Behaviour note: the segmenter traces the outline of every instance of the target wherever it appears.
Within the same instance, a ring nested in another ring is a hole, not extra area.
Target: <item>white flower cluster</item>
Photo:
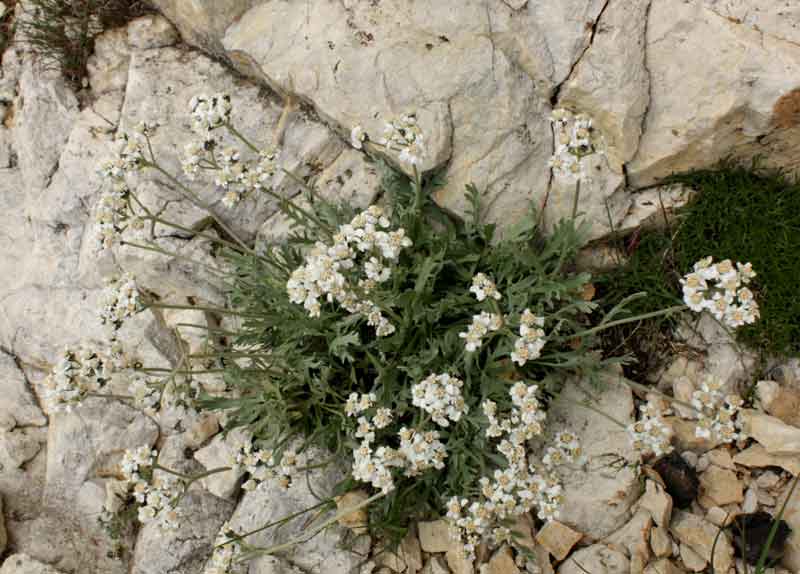
[[[362,299],[361,294],[368,295],[377,284],[388,280],[391,276],[391,270],[387,262],[396,262],[402,249],[413,245],[402,228],[389,232],[390,222],[380,207],[372,206],[354,217],[350,223],[342,225],[334,236],[332,246],[318,241],[306,257],[304,265],[295,269],[287,283],[287,291],[292,302],[303,305],[311,317],[319,317],[321,312],[321,297],[330,302],[335,301],[350,313],[365,316],[369,325],[375,327],[378,337],[391,335],[396,327],[386,319],[377,305],[368,299]],[[358,270],[362,268],[365,277],[357,278]]]
[[[210,132],[229,123],[232,110],[231,100],[229,94],[219,93],[210,96],[203,94],[195,96],[191,99],[189,104],[192,121],[192,130],[209,142],[212,138]]]
[[[515,349],[511,354],[511,360],[522,367],[527,361],[536,359],[540,356],[541,351],[545,344],[545,333],[542,328],[544,325],[544,318],[533,314],[527,307],[520,316],[520,325],[519,332],[520,336],[515,342]]]
[[[447,455],[445,447],[439,440],[439,431],[424,431],[402,427],[399,432],[400,442],[399,453],[406,467],[404,472],[406,476],[414,477],[431,468],[440,469],[444,468]]]
[[[583,451],[576,435],[566,431],[559,431],[554,438],[554,446],[548,447],[542,459],[542,463],[548,468],[554,468],[564,464],[577,463],[581,461],[583,457]]]
[[[664,421],[663,417],[667,412],[662,402],[651,397],[647,402],[639,407],[641,414],[640,419],[626,427],[627,432],[633,448],[644,455],[653,454],[657,457],[672,451],[671,440],[673,433],[672,428]]]
[[[703,438],[725,443],[730,443],[744,437],[740,430],[738,419],[734,420],[743,403],[742,397],[734,394],[723,395],[721,391],[723,384],[719,378],[709,374],[704,377],[699,389],[693,392],[691,403],[698,410],[699,418],[695,433],[697,437]]]
[[[756,274],[749,263],[732,263],[728,258],[713,265],[713,258],[709,256],[694,264],[693,272],[686,275],[681,279],[684,301],[690,309],[696,312],[707,310],[718,320],[733,328],[752,323],[760,316],[759,308],[750,289],[746,286]]]
[[[100,391],[110,379],[114,369],[112,359],[92,350],[84,348],[77,351],[64,350],[44,382],[43,399],[50,412],[68,412],[89,395]]]
[[[149,378],[139,373],[133,372],[130,377],[128,391],[131,395],[136,406],[148,415],[152,417],[156,416],[161,400],[161,392],[157,385],[150,381]]]
[[[465,339],[465,348],[467,352],[475,352],[482,344],[482,339],[490,332],[498,331],[503,326],[503,319],[499,314],[484,312],[473,316],[472,322],[467,331],[459,333],[459,337]]]
[[[390,150],[399,152],[399,160],[405,164],[418,167],[422,164],[426,154],[425,144],[423,135],[418,125],[416,114],[410,113],[385,124],[384,136],[377,142]],[[353,139],[351,132],[351,144]]]
[[[490,534],[497,540],[505,539],[508,533],[502,524],[509,519],[536,508],[540,519],[549,520],[556,518],[563,497],[561,484],[550,471],[556,464],[577,460],[581,455],[581,449],[576,438],[568,433],[559,434],[556,441],[556,448],[548,450],[546,457],[545,471],[540,471],[534,463],[529,461],[525,442],[540,434],[545,417],[537,397],[538,387],[518,382],[510,390],[513,406],[511,415],[500,421],[497,417],[497,405],[488,399],[481,405],[490,423],[486,433],[489,438],[507,436],[499,442],[497,449],[507,460],[508,467],[494,470],[493,476],[480,478],[481,500],[471,502],[464,498],[452,497],[448,503],[447,517],[456,528],[468,558],[473,558],[475,549],[483,537]]]
[[[495,284],[488,276],[483,273],[477,273],[473,278],[469,291],[475,295],[476,299],[480,302],[484,301],[488,297],[499,301],[503,296],[497,289]]]
[[[95,208],[95,249],[98,253],[111,248],[118,242],[121,233],[125,228],[125,223],[129,218],[127,200],[129,189],[124,181],[114,181],[101,196]]]
[[[109,182],[98,203],[95,212],[95,234],[96,250],[100,252],[111,247],[119,240],[119,236],[125,227],[125,223],[129,218],[127,199],[130,191],[125,181],[126,174],[140,170],[147,165],[145,154],[148,140],[158,125],[143,122],[134,127],[131,133],[120,133],[115,140],[113,147],[115,152],[114,157],[101,163],[97,170],[98,174]],[[134,217],[131,225],[140,226],[142,221]]]
[[[206,564],[203,574],[232,574],[236,572],[235,568],[238,559],[242,551],[242,547],[239,540],[228,542],[237,535],[231,528],[230,524],[226,521],[221,527],[215,540],[214,550],[210,559]]]
[[[555,134],[555,150],[549,164],[556,178],[571,182],[575,182],[586,177],[585,170],[582,159],[595,152],[595,146],[593,140],[594,132],[591,118],[585,114],[574,115],[566,109],[554,109],[551,115],[551,120]]]
[[[450,421],[456,422],[460,420],[461,416],[467,414],[469,410],[463,398],[461,390],[463,386],[463,381],[446,373],[437,375],[433,374],[412,387],[412,404],[431,414],[433,422],[443,427],[448,427]]]
[[[145,154],[147,147],[147,140],[154,132],[157,126],[156,124],[141,122],[134,127],[131,133],[123,132],[116,137],[113,145],[115,153],[114,157],[101,163],[97,173],[115,183],[124,180],[126,174],[142,169],[146,163]]]
[[[249,473],[248,479],[243,483],[242,488],[249,491],[259,488],[268,481],[277,479],[278,486],[285,489],[291,486],[292,477],[297,471],[300,460],[299,456],[293,449],[288,449],[282,452],[280,462],[276,463],[273,451],[254,448],[252,440],[248,438],[244,438],[237,443],[235,452],[230,461],[232,468]]]
[[[368,482],[386,494],[394,489],[394,483],[390,468],[403,466],[403,461],[395,449],[381,446],[373,451],[372,444],[375,440],[375,429],[383,429],[392,422],[392,415],[388,408],[378,408],[371,420],[364,416],[358,417],[358,427],[355,436],[363,441],[353,452],[354,460],[352,474],[355,479],[364,482]],[[351,392],[345,404],[345,412],[348,417],[354,417],[363,413],[372,407],[377,399],[374,393],[360,394]]]
[[[132,450],[128,449],[124,454],[121,464],[122,473],[135,500],[140,506],[138,510],[138,519],[143,525],[153,521],[163,530],[174,530],[180,525],[181,511],[175,505],[180,494],[183,483],[174,477],[153,477],[153,470],[158,453],[146,446],[142,446]]]
[[[103,301],[100,313],[100,320],[102,324],[110,326],[114,332],[121,327],[125,319],[129,318],[144,309],[135,280],[131,274],[125,273],[119,277],[106,280],[106,287],[103,294]]]

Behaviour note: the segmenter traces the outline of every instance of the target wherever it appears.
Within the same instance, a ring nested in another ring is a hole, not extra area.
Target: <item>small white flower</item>
[[[367,139],[367,135],[362,126],[357,125],[352,128],[350,135],[350,142],[353,148],[360,150],[363,148],[363,144]]]

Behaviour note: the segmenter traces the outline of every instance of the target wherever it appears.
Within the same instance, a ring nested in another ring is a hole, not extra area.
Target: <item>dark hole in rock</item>
[[[679,508],[687,508],[698,495],[699,481],[696,472],[677,452],[673,452],[660,460],[653,466],[665,483],[666,491],[672,496],[675,506]]]
[[[767,542],[773,523],[773,518],[768,512],[760,511],[752,514],[739,515],[735,518],[731,526],[735,545],[736,555],[744,558],[750,565],[756,565]],[[768,552],[766,565],[773,563],[782,557],[785,543],[792,530],[785,521],[781,520]]]

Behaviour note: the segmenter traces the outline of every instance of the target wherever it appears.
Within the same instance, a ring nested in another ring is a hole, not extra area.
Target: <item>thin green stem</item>
[[[687,308],[686,305],[675,305],[661,310],[643,314],[632,317],[604,323],[590,329],[560,339],[570,339],[588,336],[606,329],[616,326],[624,324],[664,315],[668,315]]]
[[[208,205],[204,202],[193,192],[173,175],[168,172],[152,159],[152,162],[147,162],[146,166],[154,169],[169,179],[192,203],[205,210],[230,237],[247,253],[252,255],[256,255],[255,251],[246,245],[230,227],[218,216],[214,213]]]
[[[242,559],[246,559],[250,556],[267,555],[275,554],[293,547],[309,540],[321,532],[326,528],[349,514],[367,506],[373,502],[385,496],[385,493],[379,492],[360,503],[350,507],[341,510],[333,516],[312,530],[307,534],[301,535],[285,543],[276,545],[263,549],[258,549],[243,556]]]
[[[228,276],[232,275],[232,274],[216,267],[196,260],[192,258],[151,245],[143,244],[122,240],[119,245],[125,245],[148,251],[154,252],[160,254],[189,262],[205,268],[210,271],[219,275]]]
[[[763,574],[765,569],[767,559],[777,533],[781,521],[788,504],[791,499],[800,479],[800,473],[793,478],[792,486],[791,486],[778,514],[774,519],[764,546],[760,554],[759,559],[756,565],[756,574]]]
[[[577,405],[592,411],[604,417],[623,428],[627,428],[627,425],[605,412],[587,402],[576,401],[568,400],[567,402]]]
[[[579,202],[580,192],[580,185],[581,181],[579,178],[576,183],[575,193],[574,195],[572,211],[571,217],[573,221],[576,219]]]
[[[225,123],[225,127],[229,130],[229,132],[241,141],[252,151],[257,154],[260,153],[259,148],[252,143],[231,124],[229,123]]]
[[[260,527],[231,538],[215,546],[215,548],[219,548],[230,543],[239,541],[251,535],[256,534],[274,526],[280,525],[309,512],[328,504],[332,503],[334,500],[331,498],[312,506],[294,513],[275,521],[270,522]]]

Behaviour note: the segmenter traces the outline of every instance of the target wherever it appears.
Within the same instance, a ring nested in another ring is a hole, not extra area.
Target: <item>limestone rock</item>
[[[455,4],[415,5],[399,2],[338,4],[317,0],[306,10],[298,5],[269,3],[255,6],[228,28],[222,42],[228,55],[245,74],[265,80],[280,93],[293,93],[312,105],[320,116],[340,127],[344,135],[359,124],[375,139],[390,116],[416,110],[426,141],[429,156],[422,166],[424,171],[448,162],[446,185],[435,193],[437,202],[460,213],[465,209],[464,186],[470,182],[485,192],[490,220],[518,221],[531,200],[541,203],[547,192],[548,169],[546,163],[553,149],[546,117],[550,110],[548,99],[591,41],[586,24],[599,18],[603,3],[598,1],[533,5],[518,13],[498,2],[488,5],[472,0]],[[620,178],[606,182],[606,173],[597,176],[597,192],[583,194],[587,201],[581,211],[593,211],[619,187]],[[628,205],[619,211],[613,201],[612,214],[619,221]],[[606,219],[597,221],[595,233],[602,233]],[[356,88],[367,85],[382,86],[378,91]],[[481,113],[480,126],[469,120]],[[314,40],[323,32],[326,42]],[[384,153],[374,146],[370,152]]]
[[[631,203],[628,211],[619,226],[615,228],[617,232],[623,234],[631,232],[637,229],[662,229],[672,222],[676,210],[686,205],[691,198],[696,192],[690,188],[680,185],[667,185],[635,192],[631,194]]]
[[[339,524],[352,530],[363,531],[367,523],[367,515],[366,508],[360,508],[338,519]],[[365,501],[369,498],[369,494],[362,490],[354,490],[336,498],[337,511],[341,512],[346,509],[354,507]],[[419,543],[417,540],[417,548]]]
[[[702,505],[708,508],[712,506],[723,506],[727,504],[742,502],[744,499],[742,483],[739,480],[735,472],[712,465],[707,470],[700,475],[701,495],[699,501]]]
[[[95,38],[94,52],[87,62],[87,69],[89,76],[89,80],[93,93],[98,94],[109,91],[118,90],[124,90],[127,82],[130,54],[127,31],[123,27],[103,32]]]
[[[657,526],[650,530],[650,545],[654,555],[658,558],[670,556],[672,552],[672,541],[666,528],[661,526]]]
[[[438,556],[431,556],[425,565],[421,573],[422,574],[451,574],[445,562],[442,557]]]
[[[595,574],[630,574],[630,562],[625,555],[602,544],[595,544],[586,548],[581,549],[571,555],[557,570],[558,574],[584,574],[588,572]]]
[[[438,520],[418,523],[419,537],[422,550],[429,553],[447,552],[457,546],[457,542],[454,537],[454,532],[445,520]]]
[[[648,511],[642,508],[640,508],[626,525],[601,541],[611,548],[622,552],[631,559],[632,564],[637,556],[646,562],[650,555],[649,540],[653,521]]]
[[[800,455],[800,428],[789,425],[777,418],[754,410],[747,409],[740,412],[739,417],[744,432],[763,446],[768,454],[781,455]]]
[[[662,559],[655,562],[650,563],[644,571],[644,574],[684,574],[683,570],[677,566],[671,561],[667,559]]]
[[[215,538],[222,524],[234,509],[232,504],[203,491],[190,492],[183,497],[178,507],[182,515],[179,527],[174,531],[164,531],[156,524],[151,522],[143,526],[137,540],[133,560],[131,574],[162,574],[166,572],[178,574],[194,574],[200,571],[212,550]]]
[[[186,41],[199,46],[218,55],[222,51],[219,39],[224,30],[239,18],[250,7],[258,2],[254,0],[154,0],[153,4],[171,21],[179,28]]]
[[[0,448],[0,491],[5,498],[5,511],[10,520],[24,521],[32,519],[39,514],[41,510],[46,470],[46,441],[43,440],[40,451],[31,459],[25,462],[22,467],[17,467],[15,462],[5,454],[6,449]]]
[[[744,26],[710,8],[709,4],[726,5],[721,1],[693,1],[676,4],[669,0],[653,0],[648,21],[646,55],[646,63],[651,82],[651,99],[637,155],[628,167],[629,180],[638,187],[670,173],[710,164],[734,151],[737,155],[747,157],[760,153],[774,162],[795,168],[798,164],[797,158],[790,158],[790,141],[795,138],[798,125],[791,115],[784,117],[781,113],[795,97],[799,85],[796,80],[800,66],[800,46],[750,26]],[[777,3],[757,2],[770,5],[774,21],[792,21],[785,15],[777,16]],[[743,12],[758,14],[751,2],[735,2]]]
[[[732,512],[724,509],[718,506],[711,506],[706,513],[706,520],[715,525],[721,527],[726,527],[733,521],[736,515],[736,512]],[[745,502],[747,497],[745,495]]]
[[[5,559],[0,570],[0,574],[60,574],[60,572],[48,565],[37,561],[24,554],[13,554]]]
[[[1,495],[0,497],[0,556],[4,553],[7,545],[8,539],[5,523],[5,520],[3,510],[3,500]]]
[[[229,465],[235,454],[235,445],[242,438],[238,430],[227,434],[215,436],[208,445],[194,452],[194,458],[208,470]],[[202,485],[210,492],[223,499],[231,499],[238,493],[241,479],[244,473],[240,470],[236,471],[232,470],[225,472],[217,473],[201,479]]]
[[[448,566],[452,574],[473,574],[475,571],[473,561],[467,559],[462,549],[461,548],[449,549],[445,554],[445,558]]]
[[[645,34],[650,0],[636,0],[623,4],[609,4],[596,24],[593,41],[576,65],[560,92],[559,104],[589,113],[606,139],[606,153],[614,171],[621,172],[622,166],[634,157],[642,131],[643,121],[649,102],[650,79],[645,63]]]
[[[760,381],[758,385],[759,396],[766,412],[788,424],[796,427],[800,427],[800,398],[800,390],[793,387],[779,387],[773,397],[768,397],[772,400],[765,401],[767,392],[763,390],[762,383],[771,382],[773,381]]]
[[[686,544],[680,544],[680,555],[682,563],[689,571],[696,572],[703,572],[708,564],[708,560],[703,557]]]
[[[515,563],[510,546],[504,545],[497,550],[486,564],[485,568],[481,570],[482,574],[519,574],[520,570]]]
[[[263,483],[261,488],[245,493],[230,520],[231,528],[237,531],[248,531],[316,504],[316,500],[305,480],[294,481],[288,490],[282,490],[275,480]],[[348,574],[361,561],[361,557],[342,547],[343,539],[349,531],[335,525],[311,539],[294,547],[286,555],[286,560],[306,573],[317,574]],[[308,532],[307,517],[301,516],[287,523],[279,530],[272,529],[254,535],[249,539],[252,544],[264,547],[284,543]],[[342,478],[337,469],[327,466],[310,472],[308,478],[313,492],[322,496],[331,494],[336,483]],[[259,558],[252,562],[251,568],[255,567],[262,568],[264,573],[276,571]],[[330,517],[330,513],[317,517],[316,525]],[[320,459],[327,455],[320,454]]]
[[[51,417],[47,450],[47,478],[45,492],[46,505],[68,505],[85,481],[102,473],[108,476],[118,471],[117,466],[125,450],[145,445],[152,446],[158,437],[158,428],[154,422],[134,409],[120,402],[101,399],[88,399],[70,413],[59,413]]]
[[[160,15],[153,14],[149,14],[138,18],[130,22],[127,27],[128,42],[131,48],[138,50],[144,50],[171,46],[177,43],[179,39],[177,31],[174,27],[167,19]]]
[[[800,460],[794,455],[778,455],[767,452],[766,448],[760,444],[755,443],[746,449],[736,454],[733,458],[735,464],[753,468],[778,467],[783,468],[793,475],[800,474]]]
[[[14,424],[21,426],[43,426],[48,422],[44,416],[29,388],[23,372],[18,368],[12,357],[0,350],[0,396],[2,400],[0,404],[0,420],[4,417],[12,417]]]
[[[17,153],[21,173],[27,187],[32,190],[40,190],[47,186],[58,165],[60,154],[79,112],[77,99],[57,70],[44,71],[36,67],[28,60],[23,66],[19,87],[19,95],[13,130],[14,145]]]
[[[44,428],[30,427],[25,428],[19,428],[9,431],[0,431],[0,461],[2,461],[3,467],[16,468],[20,468],[38,454],[46,441],[47,432]]]
[[[671,517],[673,505],[672,497],[666,492],[663,486],[654,480],[646,480],[645,492],[640,501],[640,507],[648,511],[657,525],[663,527],[668,527]]]
[[[560,471],[564,489],[564,501],[560,509],[559,521],[578,531],[597,538],[605,537],[623,526],[630,518],[630,509],[639,496],[638,477],[637,471],[632,466],[609,467],[607,460],[633,460],[635,456],[624,429],[607,418],[591,410],[574,406],[587,398],[578,383],[569,383],[551,404],[548,413],[548,434],[568,429],[576,434],[584,450],[588,464],[580,469],[571,468]],[[633,401],[630,387],[615,380],[615,375],[609,374],[604,376],[601,392],[592,387],[593,406],[626,425],[632,421]]]
[[[536,536],[536,541],[559,561],[564,560],[569,554],[574,545],[583,538],[583,534],[575,531],[563,524],[557,521],[548,521]]]
[[[210,412],[205,412],[200,414],[186,433],[186,443],[189,448],[197,449],[205,443],[219,431],[219,423],[216,413]]]
[[[712,546],[714,549],[713,566],[715,571],[726,572],[733,564],[733,547],[726,533],[722,532],[717,539],[718,527],[689,512],[678,510],[673,513],[670,529],[673,534],[682,544],[687,546],[708,562],[712,560]],[[716,546],[713,545],[716,538]]]

